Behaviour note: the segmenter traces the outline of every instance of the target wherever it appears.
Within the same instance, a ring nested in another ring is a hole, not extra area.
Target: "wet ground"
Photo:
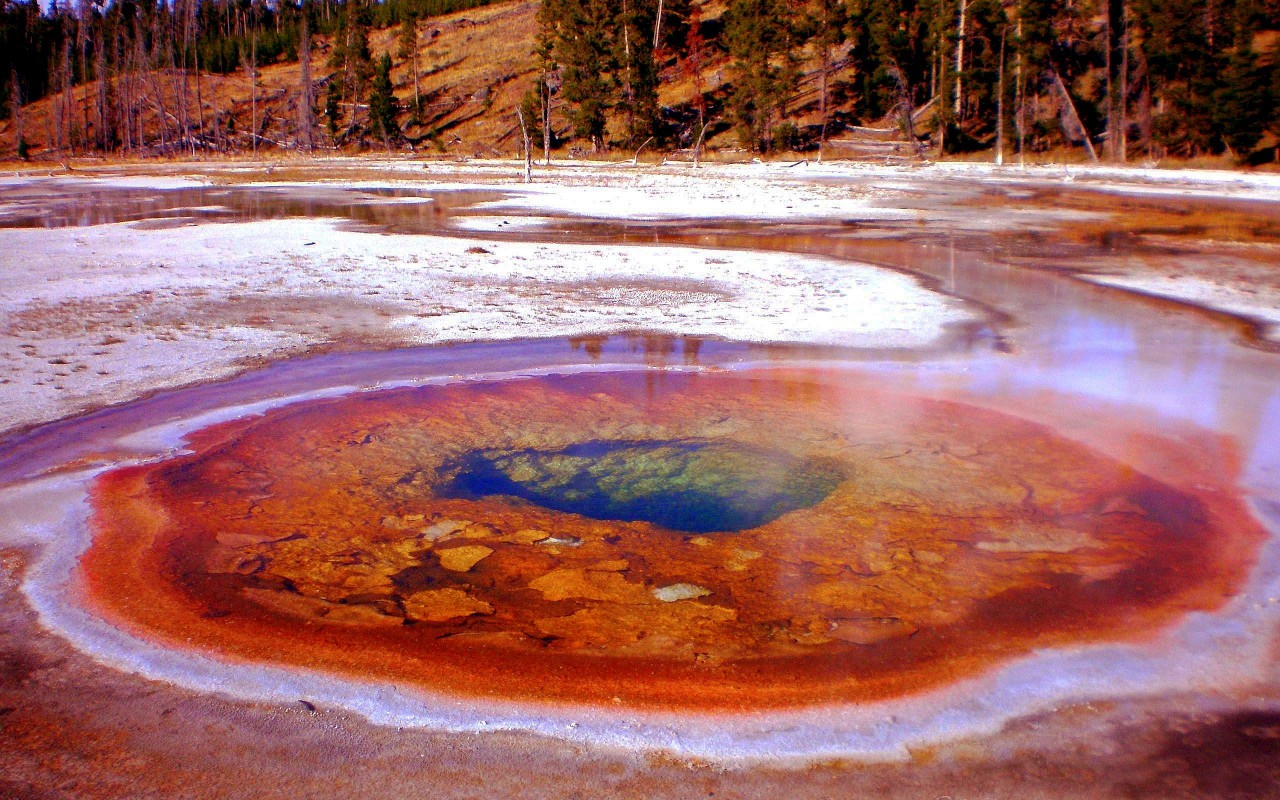
[[[0,770],[0,787],[17,796],[293,796],[315,793],[401,794],[425,783],[444,796],[494,795],[512,784],[531,794],[673,796],[1080,796],[1280,797],[1280,683],[1275,642],[1280,610],[1280,366],[1259,320],[1137,295],[1074,277],[1150,259],[1207,271],[1215,249],[1242,248],[1273,282],[1274,205],[1146,199],[1117,210],[1086,190],[1023,192],[957,185],[925,221],[798,219],[765,227],[732,220],[618,222],[495,215],[483,206],[500,193],[281,187],[118,191],[58,185],[10,198],[9,225],[176,224],[317,215],[409,234],[467,229],[467,238],[679,245],[820,254],[893,268],[965,304],[976,317],[929,348],[837,348],[630,335],[311,356],[11,435],[0,446],[9,518],[0,631],[0,735],[15,758]],[[1051,214],[997,236],[975,222],[1012,205],[1088,211],[1068,226]],[[1174,229],[1155,216],[1186,212],[1194,221]]]

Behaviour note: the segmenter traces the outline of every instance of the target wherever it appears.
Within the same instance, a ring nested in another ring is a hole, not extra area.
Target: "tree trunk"
[[[1120,45],[1120,30],[1123,26],[1123,0],[1107,0],[1105,24],[1106,109],[1107,113],[1107,132],[1105,154],[1109,161],[1122,161],[1120,154],[1121,148],[1119,142],[1122,126],[1121,102],[1119,96],[1119,90],[1122,79],[1117,73],[1122,59],[1119,53]]]
[[[821,127],[819,143],[819,160],[821,162],[822,148],[826,141],[828,122],[829,77],[831,66],[831,56],[830,47],[825,40],[820,43],[821,51],[820,111],[821,115]]]
[[[1018,148],[1019,166],[1025,168],[1025,89],[1023,75],[1023,56],[1022,23],[1019,18],[1016,31],[1018,39],[1018,50],[1015,69],[1015,87],[1016,101],[1015,124],[1018,141]]]
[[[179,72],[181,83],[179,95],[180,111],[180,117],[184,142],[194,157],[195,151],[194,143],[191,141],[189,105],[189,73],[188,56],[190,48],[190,30],[187,17],[194,11],[192,0],[187,0],[183,3],[181,20],[182,30],[182,63]]]
[[[628,11],[628,0],[622,0],[622,27],[624,47],[625,63],[623,93],[627,110],[627,126],[628,140],[634,128],[634,102],[632,84],[632,75],[631,52],[629,40],[630,21]]]
[[[662,21],[664,6],[663,0],[658,0],[658,4],[655,23],[653,43],[653,50],[655,53],[658,51],[660,43],[660,32]]]
[[[62,133],[60,137],[59,150],[72,154],[72,73],[73,49],[69,36],[64,42],[61,72],[62,91],[59,105],[61,106],[60,118]]]
[[[967,0],[960,0],[957,44],[955,66],[956,78],[954,104],[954,109],[957,125],[961,121],[963,106],[963,81],[962,77],[964,56]]]
[[[107,63],[104,38],[105,34],[100,29],[95,49],[95,65],[97,97],[97,130],[99,146],[103,153],[106,153],[110,144],[110,123]]]
[[[544,165],[551,166],[551,125],[550,121],[551,101],[551,89],[548,75],[544,70],[541,91],[543,102],[541,103],[544,152]]]
[[[314,151],[313,129],[315,124],[313,86],[311,70],[311,41],[308,20],[304,12],[301,22],[299,49],[300,71],[300,93],[298,109],[298,146],[309,154]]]
[[[418,56],[418,30],[417,21],[415,18],[413,25],[412,67],[414,75],[414,108],[413,117],[421,123],[420,74]]]
[[[198,47],[194,53],[196,80],[196,106],[199,138],[202,143],[206,143],[206,133],[204,124],[202,92],[202,81],[200,61]]]
[[[1099,159],[1090,139],[1089,132],[1084,126],[1076,110],[1075,105],[1059,74],[1055,68],[1052,73],[1055,84],[1060,92],[1073,120],[1082,133],[1084,147],[1093,163],[1098,163]]]
[[[1122,27],[1121,38],[1121,56],[1119,102],[1119,132],[1117,138],[1117,158],[1122,163],[1127,162],[1127,141],[1128,125],[1127,114],[1128,108],[1127,103],[1129,87],[1128,82],[1129,60],[1128,5],[1122,1],[1122,8],[1121,21]]]
[[[251,41],[250,83],[251,95],[251,143],[253,158],[258,158],[258,137],[256,91],[256,46],[257,34],[255,25],[252,30]]]
[[[532,166],[531,141],[526,122],[521,109],[517,105],[516,112],[518,122],[522,136],[523,151],[524,159],[524,183],[531,183],[532,179]]]
[[[88,92],[89,64],[89,37],[88,26],[90,13],[88,0],[82,0],[81,14],[78,31],[80,50],[81,78],[80,83],[83,88],[81,94],[81,106],[83,121],[82,143],[87,153],[90,147],[89,131],[91,125],[89,96]]]
[[[705,134],[708,126],[704,121],[695,145],[694,152],[694,168],[697,169],[700,165],[700,157]]]
[[[17,70],[13,69],[11,73],[11,82],[10,113],[14,124],[15,136],[14,141],[16,151],[21,159],[25,156],[23,143],[22,102]]]
[[[1005,52],[1007,25],[1002,31],[1001,36],[997,86],[997,122],[996,127],[995,162],[996,166],[1002,166],[1004,161],[1005,112],[1004,108],[1005,96],[1005,87],[1004,83],[1005,71]]]

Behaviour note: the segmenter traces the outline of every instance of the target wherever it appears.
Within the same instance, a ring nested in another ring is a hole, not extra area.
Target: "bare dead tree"
[[[190,0],[179,0],[180,4],[173,8],[170,17],[170,34],[172,46],[169,50],[169,65],[171,74],[177,77],[179,84],[175,93],[175,102],[178,118],[181,145],[185,147],[190,145],[190,128],[188,112],[188,93],[186,52],[187,48],[185,19],[187,7],[191,5]],[[180,68],[177,61],[180,41],[182,53],[182,63]],[[181,27],[181,37],[178,35]]]
[[[111,132],[109,101],[109,87],[108,64],[104,39],[105,33],[100,25],[97,32],[97,39],[94,45],[96,89],[97,99],[97,137],[100,150],[105,153],[109,149],[112,137]]]
[[[202,93],[202,80],[199,48],[196,47],[193,54],[194,58],[196,89],[196,104],[198,131],[201,142],[206,142],[206,134],[204,120],[204,113]],[[197,31],[197,41],[198,39],[198,29]]]
[[[957,123],[961,120],[963,106],[963,67],[966,36],[966,24],[967,0],[960,0],[959,9],[955,66],[955,83],[954,112]]]
[[[302,14],[299,48],[300,70],[300,94],[298,108],[298,146],[310,153],[314,152],[314,140],[313,135],[315,124],[314,105],[315,101],[311,70],[311,41],[308,17],[305,10]]]
[[[544,71],[542,84],[539,91],[542,96],[541,111],[541,118],[543,137],[544,164],[549,167],[551,163],[551,116],[552,88],[549,82],[549,74]]]
[[[88,65],[90,41],[89,35],[92,12],[91,0],[80,0],[78,9],[77,32],[77,45],[80,56],[80,84],[87,84],[88,78]],[[91,124],[88,92],[86,87],[81,93],[81,106],[83,121],[83,143],[87,151],[89,145],[89,129]]]
[[[198,4],[197,0],[185,0],[183,8],[183,68],[182,72],[183,104],[183,115],[187,129],[187,135],[191,142],[193,156],[197,145],[190,133],[191,123],[191,116],[188,110],[188,101],[190,93],[189,78],[189,69],[194,66],[198,88],[199,82],[198,43],[198,20],[197,16]],[[197,88],[196,115],[200,117],[199,128],[203,137],[203,128],[199,94]]]
[[[655,138],[651,136],[646,139],[636,151],[631,162],[637,166],[639,163],[639,156],[643,151]]]
[[[995,154],[995,165],[1003,165],[1005,145],[1005,111],[1004,107],[1005,99],[1005,53],[1007,26],[1005,26],[1001,32],[997,87],[997,116]]]
[[[1129,82],[1128,78],[1129,66],[1129,7],[1127,2],[1122,2],[1121,64],[1120,70],[1119,109],[1120,124],[1117,139],[1117,152],[1118,160],[1123,163],[1127,161],[1128,105]]]
[[[1059,91],[1072,120],[1081,132],[1084,146],[1092,162],[1097,163],[1099,159],[1091,141],[1089,133],[1081,120],[1071,97],[1057,70],[1053,68],[1051,71],[1055,85]]]
[[[517,119],[522,136],[522,141],[524,161],[524,183],[531,183],[532,179],[532,167],[531,140],[522,110],[517,105],[516,110]]]
[[[256,51],[257,37],[256,23],[251,30],[251,53],[249,74],[251,94],[251,143],[253,156],[256,160],[258,153],[257,95],[256,89],[257,73]]]
[[[71,21],[69,16],[65,24],[66,28],[61,65],[61,119],[63,132],[58,150],[73,155],[74,144],[73,139],[73,70],[74,52],[72,39],[70,33]]]
[[[159,58],[163,58],[163,50],[157,57],[156,48],[164,46],[165,40],[164,31],[161,25],[161,15],[157,14],[153,17],[152,34],[152,51],[144,66],[145,74],[150,76],[151,89],[152,93],[150,99],[157,116],[157,128],[160,140],[160,150],[167,150],[169,141],[168,131],[169,117],[165,103],[165,93],[162,88],[159,78],[159,70],[155,68],[159,62]]]
[[[25,158],[25,151],[22,106],[22,99],[17,70],[13,69],[11,73],[10,90],[10,113],[13,121],[15,134],[14,142],[17,153],[20,158]]]
[[[898,114],[900,128],[905,137],[913,144],[916,150],[918,159],[925,160],[925,148],[916,134],[914,123],[914,111],[909,84],[898,65],[891,62],[889,70],[889,75],[895,82],[898,97],[896,107]]]
[[[1018,39],[1018,49],[1015,70],[1015,87],[1016,101],[1015,126],[1018,139],[1018,147],[1019,165],[1025,168],[1025,90],[1023,76],[1023,59],[1022,22],[1020,18],[1017,24],[1016,35]]]

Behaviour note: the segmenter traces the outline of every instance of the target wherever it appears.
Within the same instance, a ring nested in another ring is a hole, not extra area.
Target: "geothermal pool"
[[[172,644],[479,698],[709,712],[883,700],[937,687],[1045,646],[1143,638],[1190,611],[1216,611],[1241,585],[1263,536],[1229,487],[1208,485],[1202,465],[1222,457],[1217,448],[1150,439],[1165,451],[1160,479],[1034,423],[980,408],[899,394],[860,374],[827,367],[816,371],[596,372],[376,391],[301,403],[192,433],[192,454],[104,474],[93,486],[93,542],[78,571],[93,605],[111,619]]]
[[[231,748],[256,765],[283,756],[319,777],[338,769],[379,771],[383,748],[417,748],[398,767],[459,788],[431,770],[486,769],[512,761],[510,781],[575,773],[588,788],[626,779],[647,792],[678,793],[688,770],[719,793],[835,792],[868,782],[888,791],[999,795],[1027,779],[1044,795],[1097,780],[1100,796],[1269,792],[1278,737],[1276,633],[1280,620],[1280,361],[1245,322],[1076,281],[1024,250],[1016,269],[999,255],[886,226],[879,235],[813,220],[763,231],[735,222],[629,224],[531,217],[516,234],[495,230],[482,239],[493,250],[514,239],[661,243],[821,255],[891,269],[963,304],[972,314],[925,347],[821,346],[644,332],[327,353],[278,361],[228,379],[175,389],[13,434],[0,444],[1,500],[17,579],[5,597],[6,629],[35,643],[10,646],[11,664],[71,663],[92,716],[65,709],[34,682],[0,685],[32,753],[43,729],[92,739],[131,730],[121,748],[184,774],[211,768],[182,747]],[[127,194],[109,211],[93,193],[66,192],[50,225],[182,225],[318,216],[407,235],[454,235],[500,193],[348,192],[312,188]],[[198,722],[205,732],[181,744],[164,734]],[[272,782],[252,766],[241,791]],[[1099,777],[1106,764],[1125,764],[1129,777]],[[275,790],[311,784],[296,774]]]

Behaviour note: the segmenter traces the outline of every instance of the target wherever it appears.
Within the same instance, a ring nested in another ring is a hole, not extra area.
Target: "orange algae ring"
[[[304,402],[199,431],[188,454],[104,474],[93,487],[93,539],[77,573],[93,609],[137,635],[230,658],[386,680],[458,696],[664,710],[744,711],[887,699],[951,683],[1039,648],[1145,636],[1191,611],[1217,608],[1243,580],[1263,534],[1228,487],[1153,476],[1034,422],[968,404],[911,396],[844,370],[771,370],[732,373],[606,372],[383,390]]]

